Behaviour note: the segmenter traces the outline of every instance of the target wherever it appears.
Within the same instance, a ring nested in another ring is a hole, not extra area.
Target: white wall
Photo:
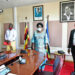
[[[35,6],[40,5],[38,4],[36,5],[31,5],[27,6],[17,7],[17,18],[18,30],[19,32],[19,22],[24,22],[25,21],[25,17],[29,18],[28,19],[27,21],[31,22],[30,23],[30,28],[29,26],[30,30],[30,40],[32,38],[33,34],[33,6]],[[51,16],[49,17],[49,21],[56,21],[56,20],[60,21],[60,2],[50,2],[50,3],[39,4],[45,6],[44,7],[44,20],[46,24],[46,19],[47,15]],[[67,53],[65,54],[68,55],[67,50],[67,31],[68,23],[62,23],[62,47],[51,47],[51,52],[53,52],[57,50],[63,50]],[[10,9],[5,9],[4,13],[1,15],[0,16],[1,21],[0,21],[2,24],[3,26],[3,23],[8,22],[12,22],[13,24],[13,9],[9,8]],[[67,56],[66,59],[67,60],[72,60],[72,57],[71,56]],[[20,48],[23,48],[23,46],[19,45]],[[19,41],[20,41],[20,37],[19,39],[18,37]],[[19,37],[19,33],[18,36]]]

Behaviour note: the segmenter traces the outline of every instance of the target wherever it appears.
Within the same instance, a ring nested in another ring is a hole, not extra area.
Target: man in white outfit
[[[16,31],[13,27],[13,23],[12,25],[10,22],[9,27],[6,32],[5,36],[5,40],[8,44],[7,47],[7,51],[13,50],[11,51],[16,51]],[[10,46],[9,44],[10,42]]]

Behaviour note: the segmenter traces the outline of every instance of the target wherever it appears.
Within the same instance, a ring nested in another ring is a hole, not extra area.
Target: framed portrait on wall
[[[43,5],[38,5],[40,6],[33,6],[33,20],[36,21],[43,21]]]
[[[74,8],[75,2],[73,1],[62,1],[64,2],[60,2],[60,21],[63,22],[68,22],[75,21],[75,16],[74,11],[75,13],[75,6]]]

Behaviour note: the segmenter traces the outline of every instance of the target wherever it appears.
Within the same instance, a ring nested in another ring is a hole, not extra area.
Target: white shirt
[[[66,13],[64,13],[64,16],[66,16],[68,21],[70,20],[70,16],[73,15],[71,11],[68,17]]]
[[[16,40],[16,30],[15,29],[9,30],[9,28],[6,32],[5,36],[5,40],[14,41]]]
[[[74,31],[73,41],[73,45],[75,45],[75,33]]]

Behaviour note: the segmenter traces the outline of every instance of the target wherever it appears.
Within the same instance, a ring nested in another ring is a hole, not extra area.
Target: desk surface
[[[1,53],[0,54],[4,54],[5,53],[7,56],[5,59],[1,60],[0,61],[0,65],[5,64],[7,62],[8,62],[18,56],[20,56],[20,54],[19,50],[17,54],[16,52],[12,53],[11,51],[5,51],[4,53]]]
[[[8,64],[10,65],[7,66],[11,69],[11,73],[13,73],[19,75],[33,75],[36,70],[38,69],[41,64],[45,59],[44,54],[37,52],[33,50],[28,50],[28,53],[27,54],[23,54],[22,53],[23,57],[21,57],[26,59],[26,64],[19,64],[18,62],[14,62],[13,65]],[[20,54],[19,52],[15,53],[10,53],[8,54],[7,52],[8,58],[4,59],[5,60],[0,61],[0,64],[8,62],[17,56],[21,55]]]

